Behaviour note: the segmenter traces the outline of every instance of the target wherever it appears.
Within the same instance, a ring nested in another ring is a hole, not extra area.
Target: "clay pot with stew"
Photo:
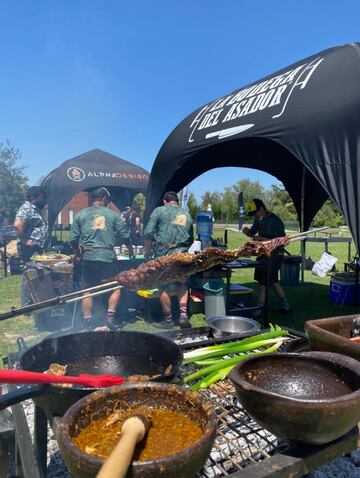
[[[63,417],[54,419],[55,434],[65,462],[73,478],[94,478],[105,460],[86,452],[79,448],[86,448],[83,443],[78,443],[77,439],[82,431],[86,430],[95,420],[104,420],[116,413],[143,407],[164,411],[174,412],[191,421],[198,430],[198,435],[194,442],[185,448],[170,453],[166,456],[145,461],[133,461],[127,476],[131,477],[152,478],[170,477],[175,478],[189,478],[195,476],[205,463],[210,453],[216,434],[216,415],[210,404],[203,401],[199,394],[185,388],[170,384],[149,383],[128,384],[110,389],[97,391],[81,399],[70,408]],[[171,427],[172,433],[168,442],[176,441],[174,430],[178,424],[174,423]],[[90,441],[85,443],[90,447],[94,445]],[[99,436],[103,435],[102,430],[99,426]],[[146,438],[140,446],[145,446]]]

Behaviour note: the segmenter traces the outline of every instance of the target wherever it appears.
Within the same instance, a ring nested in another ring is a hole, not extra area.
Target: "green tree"
[[[275,185],[271,185],[272,189],[269,196],[269,206],[270,210],[286,221],[297,221],[297,216],[295,206],[288,192],[283,188],[279,187]]]
[[[135,208],[140,214],[142,218],[146,205],[146,200],[145,196],[141,193],[138,193],[134,198],[132,207]]]
[[[324,204],[318,212],[314,218],[313,222],[313,226],[316,227],[328,226],[331,227],[338,227],[345,224],[344,218],[337,207],[332,200],[328,199]]]
[[[244,178],[246,179],[239,180],[232,188],[236,196],[236,202],[239,193],[243,191],[244,203],[245,206],[254,198],[262,199],[267,206],[269,203],[269,192],[264,189],[258,181],[252,181],[248,178]]]
[[[237,220],[238,210],[238,204],[237,193],[235,192],[233,187],[226,187],[223,194],[222,207],[222,219],[228,223],[233,222]]]
[[[12,223],[16,212],[25,199],[26,191],[28,187],[27,182],[27,178],[24,172],[26,166],[18,166],[17,163],[21,158],[22,154],[20,150],[12,145],[8,140],[0,143],[0,204],[6,215]]]
[[[190,191],[187,205],[188,207],[189,213],[193,219],[194,220],[196,220],[196,214],[199,208],[197,202],[196,198],[193,192],[191,192]]]
[[[219,192],[212,192],[212,193],[207,191],[202,195],[201,210],[207,210],[209,204],[211,205],[211,209],[213,213],[215,219],[221,219],[222,210],[223,194]]]

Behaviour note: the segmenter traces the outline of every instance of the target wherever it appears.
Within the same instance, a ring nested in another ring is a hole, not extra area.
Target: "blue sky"
[[[242,0],[126,0],[0,0],[1,27],[0,32],[0,140],[8,139],[23,152],[22,164],[27,165],[26,171],[31,183],[35,183],[67,159],[94,148],[100,148],[150,170],[159,149],[174,127],[186,116],[201,105],[309,55],[332,46],[359,40],[360,1],[305,0],[301,2],[269,0],[253,2]],[[265,188],[276,182],[275,178],[257,171],[238,168],[223,168],[209,172],[195,180],[189,188],[199,197],[207,190],[219,191],[243,178],[258,179]]]

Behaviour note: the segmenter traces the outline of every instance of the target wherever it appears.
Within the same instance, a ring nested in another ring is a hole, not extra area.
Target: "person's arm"
[[[76,252],[79,248],[80,237],[81,233],[79,219],[78,221],[78,216],[76,215],[71,226],[70,231],[70,244],[74,252]]]
[[[19,240],[22,240],[25,230],[25,225],[24,221],[16,217],[14,222],[13,225],[16,233]]]
[[[83,248],[80,244],[81,229],[80,228],[80,222],[77,215],[76,215],[70,229],[70,244],[74,253],[73,256],[73,261],[76,263],[80,263],[83,253]]]
[[[255,239],[255,236],[258,231],[258,226],[257,221],[254,221],[253,226],[252,224],[251,228],[247,227],[243,227],[242,231],[246,236],[250,237],[254,240],[258,240],[259,238],[259,236],[258,235]]]
[[[155,209],[152,214],[151,214],[148,222],[144,230],[144,256],[145,260],[147,260],[151,258],[152,252],[152,243],[157,227],[158,219],[157,210]]]
[[[145,260],[149,260],[151,258],[152,252],[152,241],[148,239],[144,239],[144,256]]]

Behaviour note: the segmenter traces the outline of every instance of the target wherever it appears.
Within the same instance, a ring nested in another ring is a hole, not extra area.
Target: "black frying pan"
[[[156,376],[152,381],[167,381],[172,379],[177,373],[182,361],[182,351],[174,342],[153,334],[138,332],[85,332],[48,338],[25,351],[20,358],[20,368],[24,370],[42,372],[48,369],[52,362],[67,366],[67,375],[77,375],[81,373],[98,374],[113,374],[127,377],[134,374]],[[28,398],[33,398],[35,403],[43,409],[49,418],[55,415],[63,415],[68,408],[79,399],[97,389],[79,386],[67,388],[52,385],[23,387],[16,391],[2,396],[0,400],[0,410]]]

